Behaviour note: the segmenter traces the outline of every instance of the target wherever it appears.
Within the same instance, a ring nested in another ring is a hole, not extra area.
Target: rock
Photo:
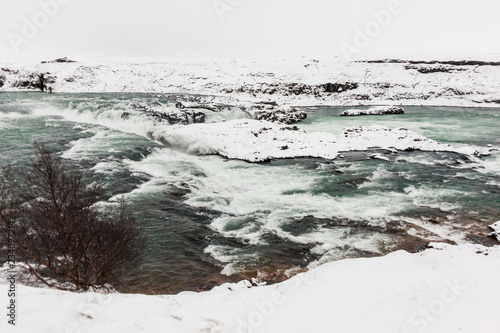
[[[278,107],[278,103],[274,101],[263,101],[256,103],[258,104],[267,105],[273,107]]]
[[[178,124],[185,125],[195,123],[204,123],[206,116],[203,112],[183,109],[177,112],[168,112],[158,111],[148,106],[137,104],[131,104],[132,107],[137,110],[145,113],[149,116],[154,117],[160,121],[167,121],[169,124],[174,125]],[[123,118],[123,113],[122,116],[123,119],[127,119],[130,114],[128,112],[127,118]]]
[[[387,157],[379,153],[375,153],[377,154],[373,154],[369,157],[371,158],[374,159],[385,160],[383,161],[391,162],[391,160]]]
[[[343,84],[337,83],[328,83],[323,86],[325,91],[329,93],[335,93],[344,92],[348,90],[352,90],[358,88],[359,84],[352,82],[347,82]]]
[[[276,111],[268,110],[256,112],[254,115],[254,119],[259,120],[263,120],[277,123],[286,124],[291,124],[299,122],[307,117],[307,113],[295,108],[288,110]]]
[[[6,79],[6,77],[2,74],[0,74],[0,88],[3,87],[4,83]]]
[[[64,58],[60,58],[50,61],[43,61],[40,63],[76,63],[76,61],[70,60],[66,57],[62,57]]]
[[[191,118],[191,122],[189,123],[204,123],[206,118],[206,116],[203,112],[191,111],[186,111],[185,114],[189,116]]]
[[[19,72],[20,71],[11,69],[4,67],[0,69],[4,72],[6,72],[12,74],[19,74]]]
[[[373,60],[361,61],[359,62],[372,63],[402,63],[417,64],[434,65],[439,64],[457,66],[500,66],[500,62],[496,61],[488,61],[466,60],[462,60],[454,61],[456,60],[446,61],[431,60],[429,61],[412,60],[388,59],[384,59],[382,60]]]
[[[493,230],[495,231],[491,233],[487,236],[495,238],[500,242],[500,221],[498,221],[488,227]]]
[[[18,80],[13,82],[12,86],[17,88],[38,89],[43,91],[47,88],[47,84],[53,84],[57,81],[57,77],[48,73],[32,73],[34,72],[24,75],[20,76]]]
[[[239,93],[246,93],[255,96],[258,94],[265,94],[272,95],[276,93],[284,96],[297,95],[314,95],[316,96],[320,94],[320,91],[324,90],[322,86],[312,85],[297,83],[264,83],[257,86],[246,85],[242,86],[234,90],[230,88],[225,88],[221,91],[225,93],[230,93],[234,92]]]
[[[192,104],[190,103],[186,105],[183,105],[184,108],[193,109],[204,109],[209,110],[215,112],[219,112],[223,110],[225,106],[213,103],[212,103]],[[177,108],[177,103],[176,106]]]
[[[339,115],[341,116],[352,116],[373,115],[377,115],[398,114],[404,114],[404,110],[402,107],[394,106],[391,106],[387,107],[374,107],[367,110],[363,110],[353,109],[346,110]]]
[[[424,74],[437,73],[449,73],[461,71],[462,71],[466,70],[463,68],[451,66],[436,65],[428,66],[430,65],[425,66],[419,65],[406,65],[405,68],[407,70],[416,70],[420,73]]]

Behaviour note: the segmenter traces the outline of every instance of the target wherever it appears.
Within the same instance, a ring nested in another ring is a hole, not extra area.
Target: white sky
[[[63,56],[84,57],[261,57],[266,56],[275,57],[305,55],[327,56],[341,53],[341,43],[353,44],[356,28],[363,29],[373,20],[372,12],[387,9],[390,1],[400,1],[402,12],[392,16],[390,24],[369,40],[371,45],[358,49],[365,54],[378,52],[389,53],[395,52],[416,53],[438,52],[457,53],[500,53],[499,35],[500,29],[499,11],[500,2],[495,0],[250,0],[0,0],[0,60],[50,59]],[[59,5],[59,11],[43,25],[43,10],[40,3],[69,2]],[[38,17],[41,27],[28,38],[22,32],[26,22],[34,22],[33,16]],[[230,6],[231,11],[224,12],[222,20],[215,8],[215,3]],[[14,51],[9,36],[19,42],[18,53]]]

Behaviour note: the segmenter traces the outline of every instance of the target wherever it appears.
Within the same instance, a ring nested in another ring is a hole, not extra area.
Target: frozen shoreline
[[[479,245],[466,245],[454,246],[433,242],[428,250],[415,254],[399,251],[382,257],[351,259],[328,263],[278,284],[253,288],[245,281],[235,284],[226,284],[202,293],[184,292],[177,295],[152,296],[123,294],[72,293],[18,285],[18,320],[15,331],[3,320],[0,325],[3,332],[153,332],[161,331],[176,332],[381,332],[498,332],[497,315],[500,310],[500,286],[498,282],[500,275],[500,247],[486,248]],[[0,293],[6,295],[8,287],[2,278]]]

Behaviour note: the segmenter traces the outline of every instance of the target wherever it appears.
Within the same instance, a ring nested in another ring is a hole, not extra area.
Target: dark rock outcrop
[[[182,109],[182,111],[178,112],[164,112],[155,110],[151,107],[137,104],[132,104],[131,106],[138,111],[143,112],[148,116],[156,118],[159,121],[163,121],[167,122],[172,125],[180,124],[185,125],[193,123],[205,123],[206,115],[202,112],[191,110]],[[127,119],[130,117],[130,113],[126,112],[122,114],[122,119]]]
[[[279,94],[284,96],[297,95],[312,95],[318,97],[325,93],[339,93],[358,88],[358,83],[352,82],[348,82],[346,83],[329,83],[321,85],[311,85],[299,83],[263,83],[257,86],[251,86],[249,85],[241,86],[237,89],[229,88],[222,89],[222,92],[230,94],[235,92],[238,93],[247,93],[253,96],[257,96],[257,94],[265,94],[270,95]]]
[[[76,61],[71,60],[66,57],[62,57],[64,58],[60,58],[50,61],[43,61],[40,63],[76,63]]]
[[[38,89],[44,91],[48,88],[48,84],[52,84],[56,82],[57,78],[56,76],[50,75],[50,73],[29,73],[29,75],[23,76],[12,84],[12,86],[17,88]]]
[[[427,61],[411,60],[389,59],[383,59],[381,60],[374,60],[360,61],[358,62],[371,63],[400,63],[417,64],[432,65],[439,64],[457,66],[500,66],[500,62],[496,61],[480,61],[474,60],[452,61],[453,60],[447,61],[441,61],[435,60]]]
[[[329,93],[338,93],[343,92],[348,90],[352,90],[358,88],[358,84],[354,82],[348,82],[344,83],[328,83],[323,86],[325,91]]]
[[[399,114],[404,114],[404,110],[402,107],[396,106],[390,106],[388,107],[376,107],[365,110],[352,109],[346,110],[339,115],[342,116],[353,116],[374,115],[378,115]]]
[[[263,120],[278,123],[287,124],[291,124],[299,122],[307,117],[307,113],[298,109],[294,108],[286,111],[278,111],[268,110],[256,112],[254,115],[254,119],[259,120]]]
[[[424,74],[437,73],[449,73],[463,71],[467,69],[465,69],[460,67],[448,66],[441,66],[443,65],[436,66],[432,66],[410,65],[406,65],[405,68],[407,70],[416,70],[420,73]]]

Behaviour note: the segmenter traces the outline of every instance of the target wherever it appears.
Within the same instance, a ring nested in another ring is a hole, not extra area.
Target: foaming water
[[[418,251],[429,241],[481,242],[489,245],[487,225],[500,219],[500,154],[494,150],[499,144],[496,132],[500,121],[493,110],[477,115],[471,110],[422,108],[410,108],[408,116],[358,117],[349,120],[337,116],[338,108],[320,110],[299,126],[310,132],[325,131],[337,134],[344,126],[380,124],[392,127],[406,127],[426,136],[459,145],[483,147],[492,144],[491,155],[474,157],[445,152],[391,151],[347,152],[334,161],[309,158],[278,160],[257,164],[211,156],[197,156],[169,148],[147,139],[152,128],[168,128],[168,124],[137,110],[134,104],[160,105],[165,110],[174,109],[175,97],[136,95],[70,95],[58,96],[13,94],[16,98],[3,95],[0,109],[0,164],[12,161],[21,168],[33,153],[31,141],[46,141],[68,161],[72,162],[88,176],[100,175],[106,190],[105,202],[113,202],[123,194],[148,233],[149,249],[140,272],[131,272],[130,285],[143,292],[169,292],[204,289],[223,282],[259,276],[274,271],[292,272],[343,258],[380,255],[399,249]],[[247,117],[241,110],[228,108],[222,113],[205,110],[209,121],[214,122]],[[453,131],[467,132],[460,136]]]

